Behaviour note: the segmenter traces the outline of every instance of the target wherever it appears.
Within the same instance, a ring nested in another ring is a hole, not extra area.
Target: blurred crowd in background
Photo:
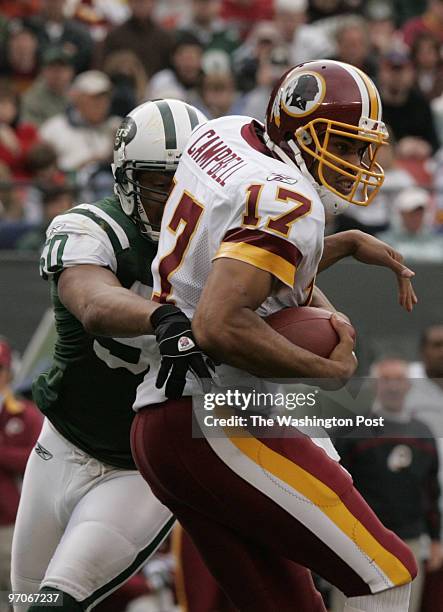
[[[96,200],[112,192],[113,177],[110,168],[114,133],[122,117],[142,101],[164,97],[179,98],[197,106],[210,118],[239,113],[264,121],[268,97],[276,81],[288,67],[315,58],[334,58],[362,68],[376,81],[382,97],[385,120],[391,131],[391,144],[382,151],[386,177],[382,192],[368,209],[351,206],[346,214],[328,223],[328,233],[356,227],[382,237],[404,252],[407,259],[443,262],[443,0],[19,0],[0,0],[0,249],[40,250],[46,227],[53,217],[76,203]]]

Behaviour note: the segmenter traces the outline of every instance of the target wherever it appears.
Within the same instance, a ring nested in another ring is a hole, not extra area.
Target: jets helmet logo
[[[288,78],[281,88],[279,94],[276,96],[272,110],[272,116],[278,126],[280,123],[280,116],[281,110],[292,116],[299,117],[308,115],[318,108],[325,96],[326,90],[325,82],[322,76],[314,72],[308,71],[302,73],[298,72],[294,79]]]
[[[118,150],[122,144],[126,145],[132,141],[137,131],[137,127],[135,122],[133,118],[127,115],[123,120],[116,132],[114,143],[114,150]]]
[[[179,338],[178,343],[178,348],[179,352],[182,352],[187,351],[191,349],[195,346],[195,344],[191,339],[186,336],[183,336]]]

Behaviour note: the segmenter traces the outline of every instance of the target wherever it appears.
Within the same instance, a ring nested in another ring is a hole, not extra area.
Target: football
[[[283,309],[269,316],[264,319],[272,328],[291,342],[296,345],[322,357],[328,358],[336,346],[339,340],[338,336],[330,321],[332,313],[324,309],[312,307],[292,307]],[[353,327],[349,325],[352,329],[353,336],[355,340],[355,331]]]

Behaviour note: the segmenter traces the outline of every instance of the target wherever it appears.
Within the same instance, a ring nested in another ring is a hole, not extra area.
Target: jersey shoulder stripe
[[[77,212],[82,209],[88,211],[93,214],[88,216],[104,229],[108,232],[107,227],[111,228],[122,250],[129,248],[131,239],[139,236],[138,230],[132,220],[124,214],[120,207],[111,197],[91,204],[84,203],[77,206],[69,212]]]
[[[226,233],[214,259],[225,257],[239,260],[264,270],[268,272],[290,287],[294,286],[297,268],[302,258],[302,254],[295,245],[279,237],[260,230],[244,228],[230,230]]]
[[[121,238],[124,243],[125,239],[124,236],[125,234],[129,242],[136,241],[146,242],[146,238],[142,236],[140,229],[135,222],[133,218],[125,214],[116,196],[112,196],[90,204],[89,207],[97,214],[102,214],[114,228],[116,232]]]
[[[92,211],[79,206],[69,212],[72,214],[81,215],[86,217],[90,219],[96,223],[101,229],[105,231],[111,243],[112,247],[115,253],[122,250],[122,245],[113,227],[109,224],[107,220],[96,214]]]
[[[87,203],[80,204],[63,214],[68,216],[72,213],[76,213],[80,210],[86,210],[94,213],[88,217],[108,233],[108,226],[113,230],[118,242],[120,246],[119,250],[125,250],[138,243],[142,243],[146,242],[146,238],[142,236],[139,228],[131,217],[127,216],[123,211],[116,197],[105,198],[91,204]],[[107,223],[102,223],[102,220]]]

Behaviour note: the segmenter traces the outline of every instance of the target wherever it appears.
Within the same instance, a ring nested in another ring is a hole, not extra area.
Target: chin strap
[[[137,215],[133,215],[135,219],[136,223],[138,223],[141,233],[150,238],[153,241],[158,243],[160,235],[160,230],[154,230],[151,224],[144,208],[140,201],[139,195],[135,195],[136,202],[137,206]]]
[[[294,140],[286,141],[294,155],[294,160],[269,138],[269,136],[265,131],[263,135],[266,146],[285,163],[294,168],[298,169],[314,188],[321,200],[326,212],[335,215],[342,214],[349,206],[349,202],[328,190],[325,186],[318,183],[309,171],[300,149]]]

